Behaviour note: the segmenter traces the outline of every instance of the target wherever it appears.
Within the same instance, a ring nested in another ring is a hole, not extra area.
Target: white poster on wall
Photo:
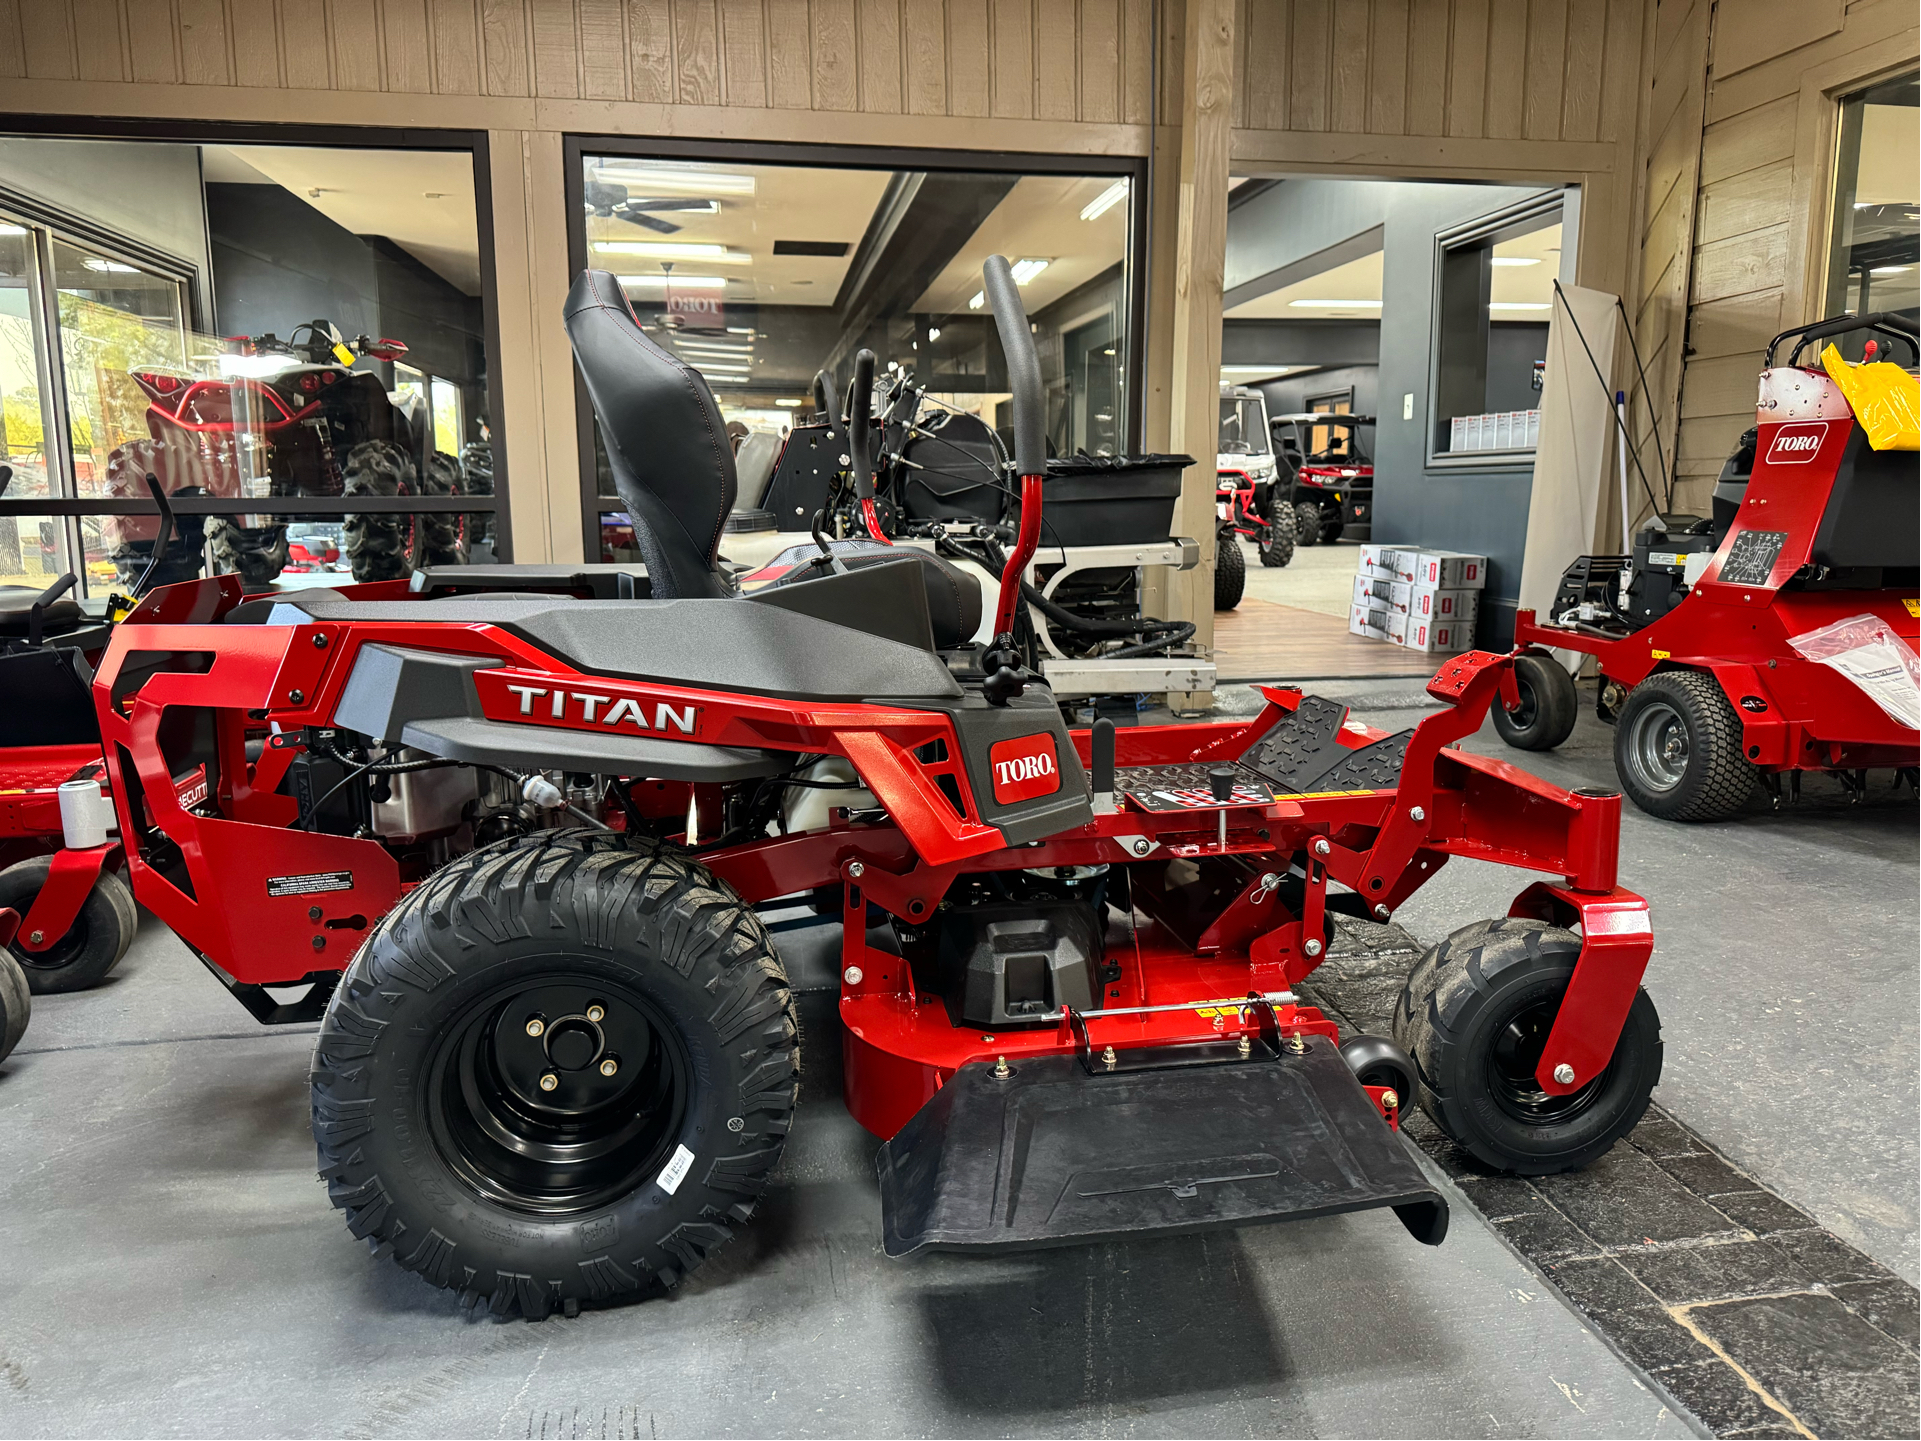
[[[1574,286],[1562,286],[1551,316],[1540,406],[1541,413],[1518,605],[1546,620],[1563,572],[1579,556],[1597,552],[1614,508],[1608,463],[1615,420],[1612,394],[1602,377],[1611,377],[1619,329],[1617,298],[1612,294]],[[1572,672],[1581,658],[1577,653],[1556,652]]]

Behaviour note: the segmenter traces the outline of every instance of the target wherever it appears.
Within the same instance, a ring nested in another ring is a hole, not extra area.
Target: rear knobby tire
[[[4,1060],[13,1050],[24,1034],[30,1018],[31,998],[27,980],[21,967],[5,951],[0,951],[0,1061]]]
[[[1284,568],[1293,558],[1296,542],[1294,513],[1290,506],[1276,502],[1271,505],[1269,519],[1262,529],[1259,547],[1261,565],[1270,568]]]
[[[1323,524],[1320,506],[1315,502],[1304,501],[1294,503],[1296,545],[1304,547],[1316,545],[1321,538]]]
[[[343,523],[344,551],[356,582],[407,578],[411,574],[408,517],[394,513],[349,514]],[[343,470],[343,488],[346,499],[358,496],[390,497],[415,493],[418,480],[414,463],[400,447],[386,440],[371,440],[358,443],[349,451]]]
[[[1740,811],[1754,790],[1759,771],[1742,752],[1743,731],[1733,707],[1713,676],[1693,671],[1657,671],[1634,687],[1623,704],[1614,731],[1614,757],[1623,789],[1641,810],[1660,819],[1695,822],[1727,819]]]
[[[1413,1057],[1418,1073],[1420,1106],[1461,1147],[1487,1166],[1524,1175],[1542,1175],[1577,1169],[1597,1160],[1639,1122],[1662,1068],[1659,1016],[1646,992],[1638,989],[1607,1068],[1587,1085],[1565,1097],[1548,1097],[1531,1078],[1574,969],[1582,942],[1574,933],[1531,919],[1510,918],[1466,926],[1426,952],[1411,971],[1395,1014],[1394,1039]]]
[[[137,908],[126,882],[115,872],[103,869],[67,933],[42,950],[33,953],[24,949],[26,916],[48,877],[52,862],[51,856],[36,856],[0,871],[0,908],[13,908],[22,918],[22,929],[7,950],[24,973],[29,989],[38,995],[86,990],[101,983],[125,955],[137,927]]]
[[[1246,562],[1235,531],[1230,526],[1221,528],[1217,535],[1217,555],[1214,579],[1214,609],[1219,610],[1231,610],[1238,606],[1244,594],[1246,578]]]
[[[1521,706],[1512,713],[1497,699],[1491,710],[1495,730],[1510,747],[1531,751],[1550,750],[1568,740],[1578,719],[1578,697],[1572,678],[1550,653],[1528,652],[1516,657],[1512,665]]]
[[[473,852],[438,871],[380,922],[347,970],[323,1021],[312,1069],[313,1115],[322,1179],[353,1234],[431,1284],[530,1318],[661,1293],[677,1285],[749,1219],[781,1153],[797,1096],[798,1036],[788,981],[764,925],[726,884],[676,851],[603,831],[546,832]],[[526,1029],[534,1017],[545,1023],[537,1040]]]

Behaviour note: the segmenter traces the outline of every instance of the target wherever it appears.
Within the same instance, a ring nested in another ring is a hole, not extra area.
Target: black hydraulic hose
[[[1195,634],[1196,626],[1189,622],[1170,622],[1144,616],[1134,620],[1110,620],[1080,616],[1062,607],[1024,579],[1021,584],[1022,598],[1056,624],[1083,636],[1143,636],[1140,642],[1101,654],[1100,658],[1131,658],[1154,654],[1185,642]],[[980,542],[993,570],[1005,569],[1005,554],[991,537],[981,536]],[[945,542],[963,557],[967,553],[951,542]]]

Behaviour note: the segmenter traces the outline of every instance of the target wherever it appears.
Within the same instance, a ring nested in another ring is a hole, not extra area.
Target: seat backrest
[[[760,508],[780,452],[780,438],[763,431],[752,431],[744,438],[736,455],[738,481],[737,508],[744,510]]]
[[[619,496],[632,520],[656,599],[713,598],[730,593],[715,564],[725,518],[735,502],[737,485],[734,457],[717,404],[701,373],[648,339],[612,273],[586,269],[576,280],[567,299],[565,319],[575,357],[590,397]]]

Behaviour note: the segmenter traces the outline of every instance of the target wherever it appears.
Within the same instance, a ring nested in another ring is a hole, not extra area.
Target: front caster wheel
[[[21,967],[4,950],[0,950],[0,1060],[4,1060],[22,1038],[29,1022],[31,1010],[31,997],[26,977]]]
[[[1575,727],[1578,714],[1578,698],[1572,678],[1551,654],[1528,652],[1514,658],[1513,668],[1520,704],[1512,713],[1498,699],[1490,711],[1495,729],[1509,746],[1524,750],[1536,751],[1552,749],[1565,742]]]
[[[101,983],[125,955],[137,927],[138,912],[128,884],[112,871],[102,870],[68,932],[37,951],[24,949],[25,934],[16,935],[8,950],[25,975],[28,988],[37,995],[85,990]],[[51,871],[52,857],[37,855],[0,871],[0,907],[14,909],[24,921]]]
[[[1563,1097],[1542,1092],[1534,1075],[1581,949],[1577,935],[1533,919],[1505,919],[1463,927],[1425,953],[1410,974],[1395,1016],[1394,1037],[1417,1064],[1419,1104],[1439,1127],[1479,1161],[1500,1170],[1535,1176],[1576,1169],[1595,1161],[1638,1123],[1660,1076],[1663,1052],[1658,1015],[1646,991],[1637,991],[1608,1066],[1588,1084]]]
[[[602,832],[554,831],[483,849],[445,866],[390,913],[361,949],[335,992],[317,1042],[312,1072],[314,1129],[329,1196],[355,1236],[430,1283],[533,1319],[672,1289],[749,1219],[780,1155],[797,1095],[797,1029],[785,974],[757,914],[707,870],[669,851]]]

